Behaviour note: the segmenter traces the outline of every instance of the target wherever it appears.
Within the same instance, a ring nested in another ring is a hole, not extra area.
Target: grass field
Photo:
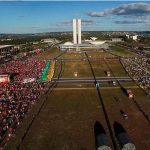
[[[61,54],[63,52],[60,52],[58,48],[54,47],[52,48],[48,50],[47,50],[41,54],[35,57],[36,59],[40,60],[44,60],[53,59],[57,56]]]
[[[63,78],[65,77],[67,78],[71,77],[75,77],[75,72],[77,72],[78,76],[76,77],[92,77],[92,76],[91,72],[90,67],[87,61],[75,61],[69,62],[65,61],[67,62],[63,62],[63,72],[62,76]],[[101,60],[91,62],[94,72],[97,77],[102,77],[106,76],[106,74],[105,72],[109,70],[108,66],[107,65],[103,59],[99,59]],[[109,65],[114,73],[115,76],[128,76],[127,74],[120,63],[119,60],[107,60],[108,65]],[[55,72],[54,77],[57,77],[59,73],[60,69],[60,61],[57,61],[55,65]],[[111,76],[113,76],[112,73]]]
[[[77,77],[91,77],[92,75],[90,68],[87,61],[84,61],[80,62],[65,62],[64,69],[62,76],[63,77],[75,77],[74,74],[76,71],[77,73]]]
[[[133,56],[137,56],[138,55],[130,51],[120,47],[116,46],[111,46],[111,53],[118,56],[125,56],[129,57]]]
[[[97,120],[103,125],[109,138],[108,131],[103,114],[99,99],[95,89],[83,89],[73,90],[55,90],[51,93],[38,117],[36,119],[30,129],[25,139],[21,145],[21,150],[27,150],[54,149],[69,150],[95,150],[94,137],[94,124]],[[102,95],[109,117],[112,127],[115,120],[120,123],[121,123],[127,131],[130,137],[134,142],[136,146],[137,150],[148,150],[150,142],[149,138],[150,134],[150,129],[149,125],[143,117],[140,111],[138,111],[133,102],[119,89],[111,89],[107,90],[101,90]],[[138,102],[142,103],[142,107],[145,108],[145,104],[143,102],[143,97],[145,101],[147,101],[146,105],[149,105],[148,98],[145,97],[143,92],[138,89],[134,89],[134,93],[137,98],[138,96]],[[128,114],[129,118],[128,120],[124,120],[120,113],[120,109],[124,110]],[[18,141],[18,136],[8,143],[11,145],[6,148],[10,150],[17,145],[10,144]],[[117,102],[115,98],[117,96],[120,100]],[[30,118],[30,114],[29,114],[26,119]],[[26,123],[25,121],[22,126]],[[20,130],[22,128],[20,125]]]
[[[99,97],[95,87],[94,83],[86,84],[79,84],[75,83],[73,84],[58,84],[51,93],[49,91],[48,95],[42,95],[39,101],[28,114],[22,123],[17,130],[14,138],[12,138],[6,147],[6,150],[15,150],[17,146],[20,142],[26,130],[29,129],[27,133],[25,137],[21,143],[20,150],[90,150],[96,150],[95,146],[94,125],[96,121],[99,121],[104,128],[109,139],[110,145],[112,148],[112,144],[108,129],[103,112]],[[113,135],[115,136],[113,128],[113,125],[115,121],[119,122],[126,130],[129,136],[136,146],[136,150],[149,150],[150,144],[150,127],[148,122],[143,116],[142,112],[138,109],[133,100],[128,98],[126,94],[122,90],[119,86],[115,87],[111,85],[106,82],[101,84],[100,91],[110,122],[113,131]],[[93,77],[90,67],[87,61],[81,61],[79,62],[63,62],[63,70],[62,77],[67,78],[71,77],[75,77],[73,72],[78,72],[78,77]],[[134,82],[121,82],[121,86],[131,88],[135,96],[136,101],[148,116],[150,116],[150,101],[149,99],[142,90],[138,88]],[[96,77],[106,77],[105,71],[109,69],[107,65],[102,59],[95,62],[91,62]],[[111,68],[115,76],[127,76],[119,61],[120,60],[108,60],[107,63]],[[53,50],[52,51],[48,51],[37,57],[39,59],[46,59],[53,58],[61,52]],[[82,58],[86,56],[81,53],[66,53],[60,57],[63,58]],[[55,73],[54,77],[58,77],[61,67],[61,61],[56,61],[55,69]],[[39,114],[35,119],[32,124],[29,128],[28,127],[33,117],[38,111],[42,103],[46,98],[46,100]],[[126,121],[121,114],[120,109],[127,113],[129,118]],[[99,55],[94,52],[93,54],[89,53],[90,57],[95,57]],[[101,57],[111,56],[103,53],[104,55]]]
[[[109,57],[113,57],[115,56],[105,51],[98,51],[96,52],[88,52],[89,57],[92,58],[100,58]]]
[[[85,54],[81,52],[82,53],[78,53],[74,52],[76,53],[68,52],[66,53],[59,58],[66,59],[80,59],[85,58]]]
[[[35,57],[37,59],[41,59],[39,60],[45,59],[43,60],[52,59],[59,55],[63,53],[64,52],[60,52],[58,48],[54,47],[55,48],[52,48]],[[77,52],[79,53],[75,52],[68,52],[58,58],[63,59],[86,59],[85,54],[84,52]],[[107,52],[103,51],[99,51],[95,52],[95,51],[93,52],[88,52],[90,58],[98,58],[109,57],[113,57],[115,56]]]
[[[67,90],[69,91],[54,91],[49,97],[45,104],[43,109],[38,117],[35,121],[26,138],[26,139],[21,147],[21,149],[26,150],[26,149],[30,150],[30,149],[34,150],[47,149],[56,149],[54,150],[60,149],[64,150],[68,149],[72,150],[77,149],[86,149],[87,146],[89,150],[90,149],[94,149],[93,128],[94,124],[96,120],[102,120],[103,116],[99,116],[99,106],[98,99],[96,93],[96,91],[87,92],[83,91],[71,91]]]

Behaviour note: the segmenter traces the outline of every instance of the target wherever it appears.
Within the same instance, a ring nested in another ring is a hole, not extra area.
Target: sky
[[[68,31],[72,31],[72,18],[80,18],[82,21],[82,30],[85,31],[150,31],[150,1],[90,1],[43,1],[45,2],[39,1],[0,1],[0,33],[36,33],[51,32]]]

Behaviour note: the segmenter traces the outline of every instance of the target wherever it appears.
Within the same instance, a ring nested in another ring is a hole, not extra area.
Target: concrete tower
[[[73,19],[73,43],[76,44],[77,44],[77,20],[75,19]]]
[[[81,44],[81,19],[79,19],[77,20],[77,24],[78,30],[77,28],[78,32],[78,44]]]
[[[73,43],[76,44],[81,44],[81,19],[73,19]]]

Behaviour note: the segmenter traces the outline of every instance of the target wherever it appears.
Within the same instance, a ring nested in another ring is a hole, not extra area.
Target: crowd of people
[[[20,123],[25,116],[26,114],[38,100],[40,96],[40,95],[45,88],[47,84],[39,81],[43,70],[44,70],[45,66],[45,61],[39,61],[35,60],[32,58],[28,58],[24,60],[16,60],[10,61],[0,66],[0,74],[14,74],[13,78],[11,79],[9,83],[4,83],[0,84],[0,141],[1,147],[0,145],[1,149],[7,141],[12,137],[14,133],[16,128]],[[30,79],[35,79],[33,80]]]
[[[17,60],[11,61],[8,63],[1,65],[0,70],[0,74],[4,74],[7,73],[11,74],[11,73],[15,74],[14,79],[13,77],[14,82],[21,82],[26,78],[34,78],[38,79],[40,77],[41,73],[41,72],[45,66],[45,63],[42,61],[38,61],[31,58],[32,59],[28,59],[23,61],[19,61]]]
[[[138,82],[138,83],[147,93],[148,94],[150,95],[150,59],[146,58],[122,58],[121,61],[124,66],[126,70],[134,80]]]

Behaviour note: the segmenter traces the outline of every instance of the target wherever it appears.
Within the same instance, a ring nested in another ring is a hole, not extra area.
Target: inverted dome
[[[90,44],[96,45],[100,45],[105,43],[107,41],[90,41]]]
[[[72,46],[74,44],[71,42],[66,42],[62,45]]]

